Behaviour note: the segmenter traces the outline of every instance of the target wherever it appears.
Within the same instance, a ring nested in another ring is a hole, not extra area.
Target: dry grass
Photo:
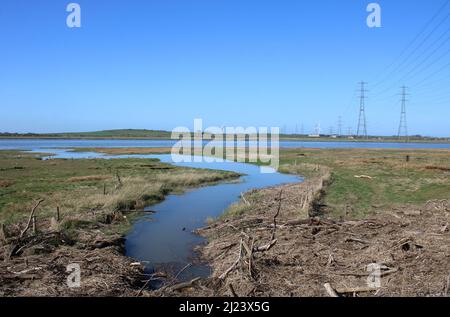
[[[7,188],[14,184],[12,181],[10,181],[0,180],[0,188]]]
[[[110,179],[112,178],[110,176],[100,175],[90,175],[86,176],[72,177],[67,180],[69,182],[85,182],[100,181]]]

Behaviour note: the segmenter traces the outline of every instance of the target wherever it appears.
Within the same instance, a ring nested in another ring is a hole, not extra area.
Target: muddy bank
[[[353,296],[444,296],[449,293],[450,257],[450,205],[448,201],[431,201],[419,208],[406,206],[391,210],[380,210],[378,214],[362,220],[342,219],[337,220],[327,219],[326,214],[319,217],[314,212],[321,199],[323,178],[315,178],[301,184],[289,185],[247,193],[237,208],[245,208],[245,213],[227,216],[198,232],[210,241],[201,251],[203,256],[212,266],[213,274],[209,279],[194,283],[188,287],[170,294],[176,296]],[[380,287],[367,283],[370,273],[369,269],[373,263],[378,264],[376,273],[380,278]],[[307,197],[315,197],[305,204]]]

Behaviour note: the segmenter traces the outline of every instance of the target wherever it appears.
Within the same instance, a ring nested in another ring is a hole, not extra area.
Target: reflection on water
[[[203,227],[207,218],[220,216],[230,205],[238,200],[241,193],[254,189],[302,181],[300,177],[278,173],[262,174],[259,167],[254,165],[226,161],[218,163],[195,162],[183,163],[172,163],[172,155],[106,155],[88,152],[72,152],[66,149],[56,149],[40,147],[31,149],[34,151],[54,154],[50,158],[78,159],[83,158],[156,158],[163,162],[185,167],[215,169],[236,172],[244,175],[237,181],[228,182],[190,190],[183,194],[167,196],[165,200],[159,204],[147,207],[146,210],[153,212],[144,215],[134,223],[131,232],[127,235],[125,245],[126,255],[136,259],[145,264],[147,274],[160,269],[175,274],[188,264],[192,264],[179,275],[179,280],[186,280],[196,276],[206,277],[211,273],[208,266],[199,262],[195,257],[193,252],[195,247],[205,242],[203,238],[193,233],[194,230]],[[153,283],[151,287],[157,287],[158,283]]]
[[[227,207],[238,200],[241,193],[253,189],[260,188],[302,181],[299,177],[277,173],[271,174],[261,174],[259,167],[241,163],[225,162],[223,163],[181,163],[175,165],[199,168],[205,168],[225,170],[245,174],[239,182],[221,184],[195,189],[181,195],[169,195],[166,200],[156,205],[149,207],[155,214],[148,215],[136,222],[126,240],[127,255],[148,263],[147,267],[150,271],[163,265],[166,270],[168,263],[175,274],[188,263],[193,263],[192,251],[195,246],[205,242],[203,238],[192,233],[192,231],[205,225],[205,220],[209,217],[216,217],[222,214]],[[200,263],[195,263],[178,276],[183,280],[198,276],[209,276],[209,267]],[[152,155],[147,157],[159,158],[162,162],[171,162],[171,155]]]
[[[277,173],[269,174],[261,174],[259,167],[247,164],[229,162],[217,163],[194,162],[190,163],[178,163],[173,165],[232,171],[246,175],[240,178],[240,182],[224,183],[192,190],[180,195],[170,195],[162,202],[147,209],[157,212],[148,214],[137,220],[126,239],[126,254],[146,264],[147,272],[157,270],[161,266],[176,273],[188,263],[193,264],[178,277],[184,281],[194,276],[206,276],[210,274],[208,266],[198,263],[194,263],[193,248],[204,242],[204,239],[191,232],[196,229],[205,225],[205,220],[209,217],[216,217],[223,213],[226,208],[238,200],[241,193],[254,189],[301,181],[299,177]],[[167,140],[21,140],[0,140],[0,149],[19,149],[39,152],[54,153],[56,158],[124,158],[128,157],[141,158],[157,158],[164,162],[172,163],[171,155],[133,155],[109,156],[96,153],[89,153],[71,152],[63,148],[90,147],[171,147],[175,141]],[[450,148],[450,144],[412,143],[387,143],[319,142],[280,141],[280,147],[350,148]]]

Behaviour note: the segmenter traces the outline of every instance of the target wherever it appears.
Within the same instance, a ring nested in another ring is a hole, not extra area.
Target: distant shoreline
[[[280,141],[309,142],[309,143],[320,142],[329,142],[340,143],[344,142],[351,143],[419,143],[442,144],[450,144],[450,138],[432,139],[411,139],[407,142],[404,140],[371,138],[366,140],[362,139],[334,138],[326,137],[314,138],[280,137]],[[177,141],[166,137],[137,137],[133,136],[127,137],[120,137],[112,136],[108,137],[80,136],[72,136],[74,137],[66,136],[0,136],[0,140],[132,140],[165,141]],[[205,141],[209,141],[206,138]]]

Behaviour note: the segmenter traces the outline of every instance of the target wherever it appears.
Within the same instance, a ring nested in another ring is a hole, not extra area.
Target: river
[[[69,152],[69,148],[86,147],[171,147],[175,142],[171,140],[76,140],[0,139],[0,149],[7,149],[28,150],[55,154],[54,158],[124,158],[128,157],[155,158],[167,163],[195,168],[205,168],[231,171],[244,174],[238,181],[217,184],[190,190],[182,194],[167,196],[164,202],[145,208],[155,212],[143,215],[134,223],[130,232],[126,237],[126,255],[131,257],[145,264],[147,273],[151,273],[162,267],[176,272],[187,265],[192,264],[178,276],[182,281],[199,276],[204,277],[210,275],[210,270],[208,266],[197,261],[193,252],[195,247],[206,242],[203,238],[193,233],[194,230],[204,226],[207,218],[220,216],[230,205],[239,200],[241,193],[255,189],[303,181],[300,177],[278,173],[268,174],[261,174],[259,167],[253,165],[233,162],[215,163],[173,163],[170,155],[121,155],[111,156],[90,152]],[[279,146],[290,148],[306,147],[311,148],[433,148],[439,149],[450,148],[450,144],[416,143],[328,142],[281,141]]]

